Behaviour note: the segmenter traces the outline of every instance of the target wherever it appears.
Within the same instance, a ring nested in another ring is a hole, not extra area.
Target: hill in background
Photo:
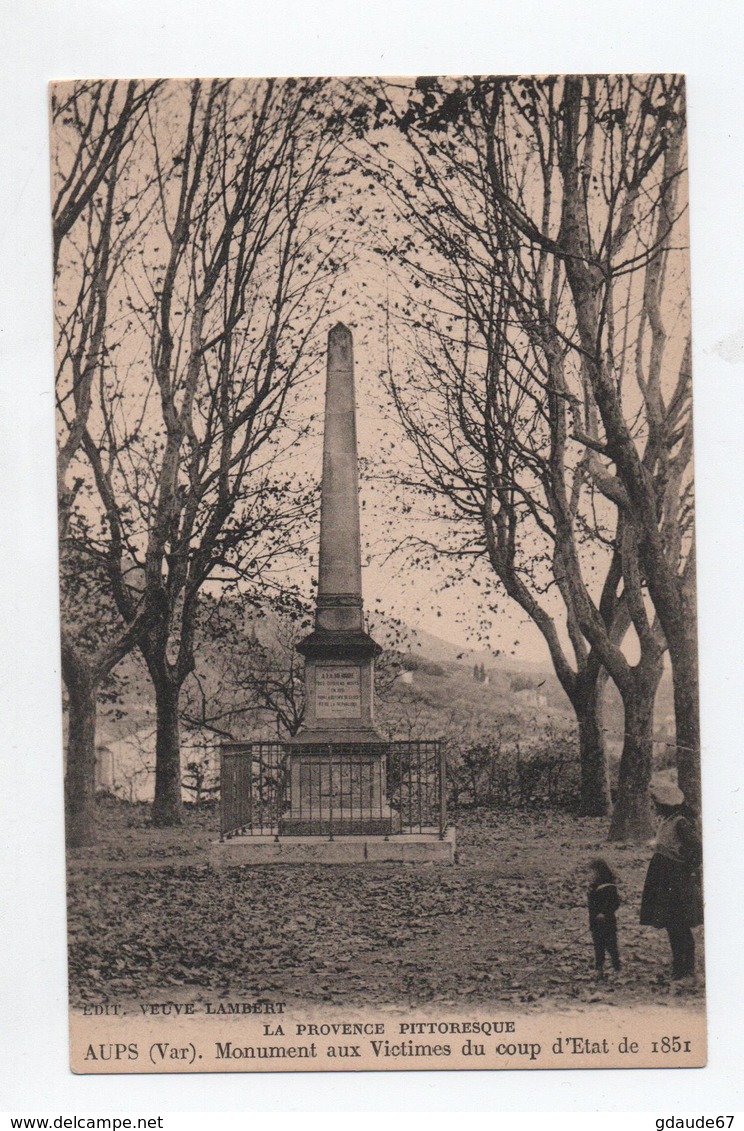
[[[547,724],[574,729],[573,711],[550,665],[524,662],[480,650],[468,649],[419,629],[378,618],[370,629],[385,651],[378,688],[378,719],[392,738],[425,737],[441,736],[454,730],[469,734],[484,733],[508,723],[512,729]],[[218,716],[232,706],[239,712],[216,727],[239,741],[260,737],[277,737],[272,727],[267,734],[265,713],[248,710],[247,698],[229,686],[231,670],[240,665],[241,650],[255,645],[290,656],[293,644],[280,640],[279,618],[270,613],[252,614],[236,630],[233,650],[225,651],[224,642],[204,639],[198,648],[195,678],[185,690],[184,701],[189,718]],[[100,711],[102,737],[119,739],[155,724],[154,698],[144,664],[136,654],[126,658],[115,672]],[[619,757],[623,734],[622,702],[612,682],[607,683],[605,722],[609,750]],[[656,734],[660,744],[673,738],[673,705],[671,679],[666,671],[656,701]]]

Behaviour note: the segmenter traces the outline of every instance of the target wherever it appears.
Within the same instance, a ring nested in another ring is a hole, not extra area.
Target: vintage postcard
[[[76,1073],[695,1067],[706,1063],[695,572],[685,82],[679,74],[65,81],[50,87],[71,1062]]]

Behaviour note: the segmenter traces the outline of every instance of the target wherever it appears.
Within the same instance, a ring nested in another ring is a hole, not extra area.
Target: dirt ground
[[[182,829],[158,830],[148,827],[146,807],[101,805],[99,845],[69,853],[69,964],[72,1004],[133,999],[198,1001],[234,995],[281,996],[283,1000],[354,1005],[515,1003],[541,1009],[595,1002],[616,1005],[670,1003],[668,942],[665,933],[638,925],[638,909],[649,848],[605,844],[606,821],[555,813],[496,812],[460,814],[457,819],[458,864],[451,868],[429,865],[266,866],[211,870],[206,847],[216,836],[216,813],[190,810]],[[587,863],[595,854],[605,856],[618,875],[623,903],[618,916],[622,970],[596,983],[586,909]],[[697,929],[699,986],[680,995],[687,1006],[702,1001],[702,929]]]

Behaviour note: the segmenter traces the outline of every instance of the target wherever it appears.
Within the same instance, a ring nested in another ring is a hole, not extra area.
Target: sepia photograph
[[[704,1067],[707,1058],[693,431],[686,82],[679,73],[81,80],[52,82],[49,91],[64,784],[71,1068],[76,1074]]]

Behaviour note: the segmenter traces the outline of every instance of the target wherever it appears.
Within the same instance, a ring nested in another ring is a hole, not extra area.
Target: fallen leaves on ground
[[[450,868],[421,865],[262,866],[212,870],[206,862],[211,820],[195,814],[183,829],[159,830],[125,820],[114,807],[105,811],[99,846],[72,853],[69,883],[69,938],[71,997],[76,1004],[92,1000],[270,996],[309,1003],[324,1001],[350,1005],[500,1002],[540,1007],[598,1001],[620,1005],[669,999],[659,976],[668,964],[666,933],[640,927],[637,912],[649,852],[646,847],[606,845],[606,822],[556,813],[489,812],[458,817],[458,865]],[[624,902],[618,918],[623,969],[597,985],[585,903],[587,862],[601,853],[618,873]]]

